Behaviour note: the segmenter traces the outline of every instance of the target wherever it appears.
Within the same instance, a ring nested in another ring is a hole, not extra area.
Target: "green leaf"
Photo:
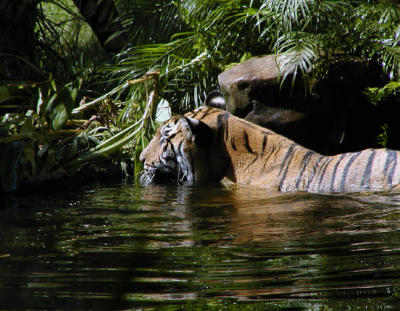
[[[12,97],[8,88],[9,87],[4,86],[0,86],[0,103],[1,103],[11,98]]]
[[[56,105],[56,106],[51,112],[49,116],[51,120],[51,124],[50,122],[52,128],[57,131],[58,130],[63,126],[68,119],[69,115],[66,105],[64,103],[60,103]]]
[[[50,99],[46,109],[47,114],[46,116],[48,120],[50,127],[56,131],[60,129],[65,123],[68,119],[74,107],[75,100],[77,95],[78,89],[74,87],[70,84],[63,87],[59,93],[55,93]]]
[[[143,169],[143,165],[140,161],[139,158],[140,154],[143,150],[148,144],[149,142],[147,138],[142,134],[139,139],[138,143],[136,145],[135,152],[134,157],[135,155],[134,164],[134,173],[135,181],[138,182],[139,182],[140,174]]]
[[[44,96],[41,88],[38,88],[38,98],[36,106],[37,106],[36,111],[36,113],[41,117],[44,112],[45,102],[45,98]]]

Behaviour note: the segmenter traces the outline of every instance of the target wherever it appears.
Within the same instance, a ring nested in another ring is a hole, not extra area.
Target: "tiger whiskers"
[[[139,182],[144,185],[148,185],[150,184],[154,181],[156,169],[147,169],[142,171],[138,174],[140,174],[139,178]]]

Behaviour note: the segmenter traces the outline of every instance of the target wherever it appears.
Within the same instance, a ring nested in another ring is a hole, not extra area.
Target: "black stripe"
[[[226,135],[225,135],[224,139],[225,143],[228,137],[227,132],[228,128],[227,124],[227,120],[229,116],[229,113],[226,113],[218,115],[217,120],[217,140],[220,141],[222,136],[224,135],[224,131]]]
[[[201,109],[201,110],[203,113],[203,115],[198,119],[201,120],[208,116],[209,115],[211,114],[209,113],[215,112],[213,113],[217,112],[217,111],[213,109],[209,109],[205,108],[207,109]]]
[[[249,138],[247,132],[244,131],[243,136],[244,134],[244,145],[246,149],[249,153],[254,153],[249,144]]]
[[[183,141],[181,141],[178,146],[177,151],[183,162],[184,165],[186,163],[184,162],[190,163],[192,170],[191,172],[193,176],[193,181],[191,182],[195,182],[194,167],[194,161],[192,153],[189,153],[188,157],[186,157],[186,156],[183,149]],[[178,162],[178,170],[181,172],[178,172],[178,182],[188,183],[188,176],[186,173],[186,180],[181,180],[181,176],[179,176],[179,173],[182,173],[182,170],[180,170],[181,167]],[[187,167],[187,165],[185,165],[185,170]]]
[[[199,120],[202,120],[203,119],[209,114],[210,110],[206,110],[205,113],[202,109],[201,112],[203,113],[199,118]]]
[[[236,151],[237,149],[235,142],[234,143],[234,139],[235,138],[231,137],[230,142],[232,149]]]
[[[288,150],[284,158],[284,160],[279,174],[281,174],[283,169],[284,169],[284,171],[280,181],[279,188],[281,191],[284,181],[285,181],[289,166],[294,155],[293,149],[298,145],[295,143],[293,143],[288,149]]]
[[[266,147],[267,139],[267,135],[264,135],[263,138],[261,153],[261,157],[263,155]]]
[[[172,142],[171,143],[171,148],[173,152],[175,159],[175,161],[178,165],[179,167],[178,159],[178,155],[181,156],[182,156],[180,150],[181,152],[182,144],[183,146],[183,142],[182,140],[179,144],[177,149],[176,150]]]
[[[248,169],[258,158],[258,154],[255,153],[250,146],[249,142],[249,138],[247,133],[248,132],[244,131],[244,145],[248,153],[255,154],[255,157],[252,162],[248,164],[246,169]]]
[[[346,185],[345,183],[347,176],[349,170],[351,166],[354,161],[361,153],[362,152],[357,152],[356,154],[355,152],[347,163],[343,171],[343,173],[340,185],[340,191],[344,191]]]
[[[168,156],[164,158],[160,157],[164,154],[159,155],[159,159],[160,163],[161,163],[166,167],[171,168],[167,166],[169,160],[171,160],[178,166],[179,166],[177,161],[176,150],[174,147],[174,146],[171,141],[167,141],[163,149],[163,153],[164,152],[169,148],[167,148],[170,144],[171,153],[172,151],[172,156]]]
[[[194,183],[196,182],[195,171],[196,173],[194,159],[192,152],[189,153],[191,166],[192,172],[191,171],[193,180],[192,182]]]
[[[285,164],[291,154],[293,150],[296,145],[294,142],[288,149],[287,153],[286,153],[279,173],[280,175],[285,167]]]
[[[388,155],[386,160],[384,170],[384,174],[387,178],[388,187],[391,187],[392,185],[394,172],[397,165],[397,152],[393,150],[387,150]],[[389,167],[389,166],[392,164],[390,171],[388,173]]]
[[[192,111],[189,116],[189,113],[187,116],[189,117],[196,118],[197,115],[203,111],[199,109],[200,110],[195,111]],[[186,114],[185,115],[186,117]]]
[[[168,147],[168,143],[170,143],[170,141],[167,141],[166,145],[165,143],[162,149],[164,153],[166,151]]]
[[[225,113],[227,114],[224,114],[225,130],[225,143],[226,143],[229,136],[229,125],[228,121],[229,117],[229,113]]]
[[[314,153],[315,152],[309,151],[304,155],[302,162],[302,166],[300,170],[300,174],[298,176],[295,187],[296,187],[296,191],[297,190],[301,180],[301,178],[306,168],[307,167],[311,157]]]
[[[324,178],[325,173],[330,163],[333,159],[332,157],[329,157],[325,163],[323,164],[324,168],[320,177],[319,183],[318,186],[318,190],[320,190],[322,181]]]
[[[320,156],[316,162],[313,167],[313,169],[311,173],[311,176],[308,178],[310,178],[308,183],[307,188],[308,189],[315,175],[315,172],[321,161],[321,160],[325,158],[325,156],[320,155]]]
[[[394,158],[394,163],[391,170],[390,170],[388,178],[388,183],[391,187],[393,183],[393,179],[396,167],[397,167],[397,159],[398,153],[395,151],[393,151],[393,155],[395,159]]]
[[[256,154],[255,153],[255,157],[253,161],[248,164],[250,165],[247,165],[246,169],[247,169],[258,159],[258,155]]]
[[[178,157],[179,156],[180,157],[182,158],[181,149],[183,142],[184,141],[181,141],[178,146],[178,147],[176,151],[174,150],[178,156],[176,155],[177,171],[178,169],[177,176],[177,180],[180,184],[181,183],[183,182],[182,177],[182,173],[184,173],[182,169],[181,170],[182,166],[178,161]],[[172,149],[174,149],[174,147],[171,143]]]
[[[166,137],[166,140],[170,141],[172,139],[179,133],[177,132],[174,133],[170,135],[171,136]]]
[[[340,162],[349,154],[342,154],[336,164],[335,164],[333,172],[331,177],[331,181],[330,190],[333,191],[335,178],[336,178],[337,169],[340,164]]]
[[[263,168],[263,172],[265,169],[265,167],[267,163],[272,155],[273,154],[275,153],[276,148],[272,146],[272,150],[271,151],[271,147],[269,153],[263,160],[264,161]]]
[[[388,170],[388,168],[391,163],[393,160],[393,150],[388,150],[390,149],[386,150],[387,155],[385,164],[384,169],[384,174],[386,177]]]
[[[361,188],[370,188],[370,180],[372,169],[373,162],[375,155],[375,150],[372,150],[369,156],[367,165],[364,171],[361,184]]]

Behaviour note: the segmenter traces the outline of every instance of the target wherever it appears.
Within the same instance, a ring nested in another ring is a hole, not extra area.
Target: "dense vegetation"
[[[95,5],[96,17],[89,14],[94,9],[82,1],[48,0],[24,0],[17,4],[4,0],[0,0],[1,22],[0,60],[0,162],[1,190],[16,190],[21,183],[35,183],[69,176],[83,167],[100,167],[98,160],[112,155],[112,161],[125,169],[135,162],[136,172],[139,168],[135,159],[155,127],[156,107],[167,100],[173,112],[180,112],[201,104],[207,92],[217,87],[217,74],[230,66],[255,55],[289,52],[293,59],[285,65],[294,68],[296,73],[312,71],[316,80],[325,75],[330,63],[355,58],[380,65],[384,85],[373,85],[365,92],[376,105],[389,96],[398,95],[400,88],[400,7],[397,1],[381,0],[338,1],[328,0],[250,0],[189,0],[185,1],[149,0],[115,0],[85,1]]]

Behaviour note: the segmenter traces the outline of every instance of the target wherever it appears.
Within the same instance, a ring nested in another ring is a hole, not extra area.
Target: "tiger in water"
[[[202,107],[180,116],[174,116],[159,128],[154,137],[140,155],[140,160],[144,162],[144,170],[141,180],[145,183],[173,180],[181,184],[192,184],[209,181],[228,181],[239,184],[259,186],[282,191],[301,191],[333,193],[342,192],[374,191],[398,188],[400,181],[400,167],[398,162],[399,152],[387,149],[369,149],[357,152],[345,153],[332,156],[325,156],[303,147],[291,140],[272,131],[232,115],[226,111],[212,107]]]

